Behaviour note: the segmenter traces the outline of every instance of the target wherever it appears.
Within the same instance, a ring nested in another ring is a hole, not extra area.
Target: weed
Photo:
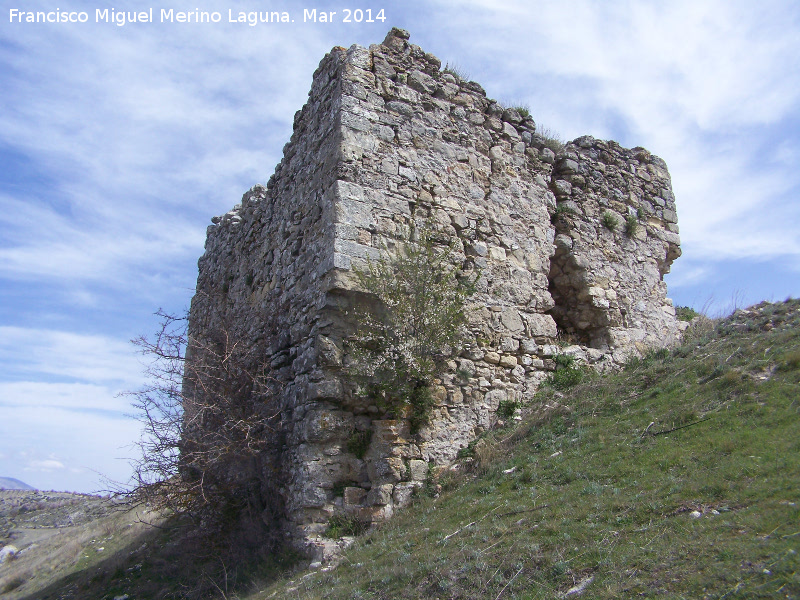
[[[472,378],[472,373],[466,369],[458,368],[455,374],[457,378],[462,382],[467,382]]]
[[[355,485],[354,482],[348,481],[340,481],[333,485],[332,492],[333,498],[343,497],[345,488]]]
[[[671,354],[670,350],[666,348],[657,348],[649,350],[643,357],[631,357],[625,366],[625,371],[634,370],[643,367],[647,367],[656,362],[667,360]],[[658,388],[654,388],[654,390],[658,390]]]
[[[565,354],[561,354],[554,357],[554,361],[556,365],[556,370],[545,380],[545,384],[558,390],[566,390],[575,386],[583,379],[583,370],[575,365],[575,357]]]
[[[566,143],[557,132],[549,128],[541,125],[537,127],[537,135],[541,137],[544,146],[548,148],[557,154],[563,151]]]
[[[557,205],[553,212],[551,216],[551,223],[555,224],[559,219],[569,216],[572,216],[576,214],[576,211],[571,207],[563,203]]]
[[[530,116],[530,111],[528,106],[523,104],[519,104],[509,107],[515,111],[524,119]]]
[[[350,371],[354,378],[360,381],[376,404],[398,418],[408,413],[412,433],[416,433],[428,420],[434,401],[431,387],[434,379],[442,376],[447,369],[447,355],[463,342],[466,300],[475,290],[474,285],[478,275],[475,271],[465,274],[454,266],[454,247],[437,243],[434,225],[429,222],[412,232],[411,241],[398,248],[394,255],[386,254],[378,261],[369,261],[366,269],[353,269],[359,284],[373,302],[354,306],[351,315],[358,324],[358,329],[348,340],[351,360]]]
[[[625,227],[625,233],[630,237],[635,236],[639,228],[639,224],[636,216],[630,215],[626,218]]]
[[[571,368],[575,366],[575,357],[572,355],[565,354],[555,355],[554,359],[557,369],[566,369]]]
[[[0,588],[0,594],[5,594],[10,592],[22,586],[26,582],[26,578],[22,576],[15,576],[3,584],[2,588]]]
[[[372,430],[366,430],[364,431],[355,431],[348,439],[346,445],[347,451],[353,454],[359,459],[363,459],[367,452],[371,442]]]
[[[441,73],[453,75],[457,80],[464,81],[469,81],[470,77],[468,73],[456,63],[451,63],[447,62]]]
[[[717,381],[717,386],[723,389],[737,387],[741,385],[743,381],[743,377],[746,378],[743,374],[735,370],[731,370],[724,373]]]
[[[336,514],[330,518],[325,536],[333,539],[340,538],[344,536],[359,536],[366,532],[370,526],[369,522],[354,515],[340,514]]]
[[[601,222],[604,227],[608,230],[613,232],[619,227],[619,223],[616,217],[609,211],[605,211],[601,218]]]
[[[794,351],[786,354],[783,359],[783,363],[782,368],[785,370],[795,370],[800,369],[800,351]]]
[[[568,368],[566,369],[560,369],[551,374],[546,381],[547,384],[556,389],[561,390],[565,390],[575,386],[581,381],[583,373],[580,369],[574,368]]]
[[[569,420],[563,416],[554,419],[551,423],[551,430],[554,435],[563,435],[567,433],[569,429]]]
[[[700,313],[688,306],[677,306],[675,308],[676,316],[679,320],[687,322],[691,322],[695,317],[699,316]]]
[[[506,399],[499,402],[497,410],[497,416],[503,419],[508,419],[512,417],[516,411],[520,407],[520,403],[515,400]]]

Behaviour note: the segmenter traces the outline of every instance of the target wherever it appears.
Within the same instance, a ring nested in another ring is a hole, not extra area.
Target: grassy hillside
[[[359,539],[338,568],[330,572],[297,575],[242,597],[249,599],[532,598],[582,597],[749,598],[800,598],[800,330],[800,301],[755,306],[719,324],[698,324],[683,346],[671,352],[656,352],[613,377],[587,378],[566,392],[544,388],[537,397],[540,407],[516,427],[496,431],[474,445],[471,458],[430,483],[428,496],[378,530]]]
[[[195,597],[202,588],[206,597],[261,599],[540,598],[800,598],[800,300],[756,306],[717,323],[701,320],[688,333],[685,345],[632,362],[623,372],[603,378],[574,370],[564,360],[551,385],[542,388],[523,418],[478,440],[455,467],[431,475],[428,485],[411,507],[399,512],[392,521],[358,538],[335,570],[313,572],[296,569],[283,576],[268,575],[293,557],[272,557],[257,567],[218,563],[216,572],[192,570],[180,544],[163,531],[138,531],[129,520],[112,514],[90,524],[96,533],[71,545],[68,560],[49,562],[47,577],[32,576],[24,552],[11,565],[28,578],[0,598],[112,598],[127,595],[129,600]],[[13,583],[6,564],[0,568],[0,588]]]
[[[110,558],[112,563],[123,563],[130,555],[119,552],[149,533],[149,527],[141,522],[142,512],[129,510],[106,498],[88,495],[58,492],[24,491],[0,491],[0,549],[12,550],[0,564],[0,599],[45,598],[43,590],[48,588],[60,590],[54,597],[82,597],[78,595],[71,596],[65,582],[71,578],[81,580],[86,578],[88,567],[97,565]]]

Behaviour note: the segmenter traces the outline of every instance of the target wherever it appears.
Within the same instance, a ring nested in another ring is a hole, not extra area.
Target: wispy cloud
[[[206,28],[198,39],[196,29],[179,27],[119,28],[94,24],[89,29],[80,27],[4,29],[4,35],[14,35],[14,45],[0,45],[0,70],[4,91],[0,103],[0,143],[34,163],[50,185],[0,196],[0,212],[8,233],[0,245],[0,276],[24,280],[54,278],[56,284],[69,287],[90,283],[129,288],[136,275],[152,270],[154,263],[167,270],[173,261],[199,255],[209,217],[230,208],[251,184],[266,180],[291,130],[291,114],[303,103],[309,81],[294,74],[293,64],[309,75],[320,53],[292,35],[263,35],[246,27],[235,34],[223,27]],[[285,62],[275,63],[275,55],[285,56]]]
[[[37,381],[21,381],[23,382],[0,383],[0,409],[5,410],[13,407],[29,409],[45,416],[45,411],[53,409],[73,412],[77,414],[106,414],[107,416],[120,418],[130,411],[130,398],[119,394],[129,390],[125,388],[118,388],[86,383],[66,383],[62,382],[48,383]]]
[[[57,489],[87,492],[102,491],[106,486],[105,479],[126,483],[130,476],[129,460],[135,455],[130,443],[139,437],[140,424],[134,420],[97,413],[79,413],[52,407],[45,412],[39,407],[4,407],[0,437],[0,472],[5,476],[14,477],[41,489]]]
[[[126,415],[131,412],[129,398],[119,393],[139,388],[143,384],[142,366],[130,343],[101,335],[88,335],[54,330],[14,327],[0,327],[0,364],[4,365],[0,386],[0,473],[18,478],[38,487],[83,491],[96,491],[102,488],[101,475],[117,481],[127,481],[129,474],[130,443],[138,437],[142,425]]]
[[[684,248],[705,259],[800,256],[800,216],[795,209],[800,182],[795,166],[800,150],[797,116],[800,108],[800,67],[795,58],[800,52],[800,7],[782,1],[756,5],[745,2],[605,2],[581,0],[570,4],[568,17],[562,4],[510,2],[499,5],[483,0],[474,0],[465,4],[442,1],[435,4],[451,14],[450,30],[459,30],[451,54],[463,57],[461,64],[492,93],[529,102],[534,116],[569,137],[585,134],[617,139],[628,145],[642,145],[666,159],[674,178]]]
[[[24,470],[51,472],[49,471],[64,469],[65,467],[60,461],[53,459],[48,459],[44,460],[30,460]]]
[[[85,335],[60,331],[6,326],[0,328],[0,362],[5,365],[4,378],[8,381],[18,381],[33,376],[53,376],[71,381],[98,382],[114,382],[124,385],[133,385],[141,382],[142,365],[130,343],[101,335]]]

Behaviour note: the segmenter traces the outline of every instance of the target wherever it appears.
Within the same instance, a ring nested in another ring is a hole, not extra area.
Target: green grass
[[[607,211],[602,214],[601,222],[604,227],[610,231],[615,231],[619,225],[617,218],[610,212]]]
[[[633,215],[629,215],[626,219],[625,224],[625,233],[630,237],[635,236],[639,229],[639,225],[637,217]]]
[[[211,548],[205,562],[191,563],[185,549],[168,530],[138,531],[124,513],[110,515],[82,532],[67,557],[65,544],[32,572],[24,554],[1,573],[0,589],[10,589],[2,598],[110,598],[127,593],[131,598],[324,599],[551,599],[588,580],[582,599],[649,598],[729,600],[800,597],[800,300],[754,306],[722,321],[696,320],[678,349],[652,351],[612,376],[584,376],[571,387],[542,386],[519,424],[488,433],[463,452],[460,468],[435,471],[411,506],[397,512],[393,520],[358,537],[334,571],[304,571],[293,553],[249,557],[249,563],[225,561]],[[358,534],[362,524],[345,520],[332,521],[329,536]],[[566,358],[557,358],[561,372],[576,367]]]
[[[699,313],[691,307],[687,306],[676,306],[675,309],[677,318],[682,321],[690,322],[696,317],[701,313]]]
[[[335,515],[329,520],[326,536],[330,538],[339,538],[345,536],[357,536],[363,534],[369,527],[369,522],[360,519],[354,516],[346,515]]]
[[[388,523],[359,539],[336,570],[278,580],[243,598],[349,598],[552,598],[591,578],[583,598],[800,598],[800,317],[800,301],[758,307],[716,325],[674,351],[656,351],[630,364],[623,372],[603,378],[588,378],[565,392],[544,386],[535,398],[536,407],[566,405],[564,410],[537,409],[517,428],[492,431],[476,445],[459,476],[448,470],[438,498],[422,497]]]
[[[567,205],[562,203],[557,205],[553,212],[551,216],[551,222],[555,224],[559,219],[568,217],[576,214],[576,211],[571,207]]]
[[[363,459],[367,452],[372,438],[372,430],[367,431],[356,431],[347,439],[347,450],[359,459]]]

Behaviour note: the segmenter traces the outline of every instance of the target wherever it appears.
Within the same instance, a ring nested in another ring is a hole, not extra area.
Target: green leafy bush
[[[558,219],[568,216],[577,214],[573,208],[562,203],[557,205],[554,211],[551,216],[551,222],[555,224]]]
[[[520,406],[519,402],[515,400],[503,400],[498,403],[497,413],[498,417],[505,419],[511,418]]]
[[[426,422],[433,403],[431,384],[445,372],[447,359],[461,343],[466,319],[464,311],[467,298],[474,290],[475,273],[468,277],[454,266],[453,249],[434,242],[431,228],[427,226],[418,231],[417,242],[403,244],[395,254],[376,261],[369,261],[366,269],[354,269],[361,286],[377,303],[355,307],[352,315],[358,324],[357,332],[349,339],[352,362],[351,372],[379,407],[397,417],[409,417],[412,433]]]
[[[526,118],[530,116],[530,111],[528,106],[522,105],[517,105],[510,107],[514,110],[523,118]]]
[[[583,372],[575,363],[575,358],[570,355],[562,354],[554,357],[556,369],[545,381],[546,385],[559,390],[565,390],[575,386],[580,382],[583,377]]]
[[[349,487],[352,485],[356,485],[352,482],[346,481],[340,481],[335,484],[332,489],[332,494],[334,498],[343,496],[345,488]]]
[[[676,317],[682,321],[690,322],[696,317],[700,314],[692,308],[687,306],[675,306]]]

